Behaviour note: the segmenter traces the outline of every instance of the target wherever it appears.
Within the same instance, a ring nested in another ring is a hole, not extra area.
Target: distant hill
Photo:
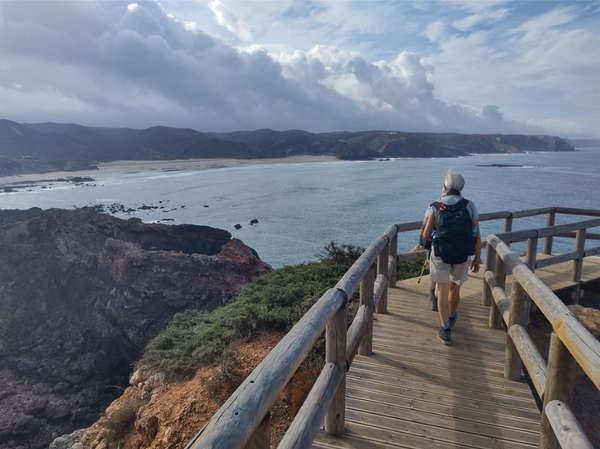
[[[269,129],[223,133],[203,133],[193,129],[157,126],[146,129],[88,127],[75,124],[44,123],[22,124],[0,118],[0,176],[4,175],[47,170],[48,161],[65,166],[78,166],[64,161],[86,161],[90,163],[119,160],[163,160],[201,158],[233,158],[237,159],[274,158],[301,155],[327,155],[345,159],[366,159],[408,157],[453,157],[476,153],[507,153],[553,151],[574,151],[573,145],[565,139],[554,136],[504,135],[497,134],[487,135],[447,133],[439,134],[376,130],[357,132],[312,133],[301,130],[276,131]]]

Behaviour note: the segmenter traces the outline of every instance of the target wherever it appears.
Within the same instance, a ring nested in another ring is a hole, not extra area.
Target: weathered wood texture
[[[562,448],[585,449],[593,449],[582,428],[568,406],[563,402],[558,400],[554,400],[546,404],[545,412],[551,425],[558,442]]]
[[[343,435],[335,437],[318,432],[313,443],[312,448],[371,449],[408,448],[446,449],[465,448],[538,448],[541,416],[528,386],[524,381],[511,381],[503,377],[506,331],[499,329],[490,329],[487,325],[488,307],[481,305],[483,273],[470,274],[470,279],[461,290],[462,297],[458,321],[452,333],[453,346],[445,347],[436,338],[439,316],[428,308],[428,282],[417,283],[417,279],[396,282],[398,287],[390,290],[388,296],[388,314],[375,314],[373,356],[357,356],[347,374],[346,429]],[[528,340],[522,327],[516,324],[510,332],[539,392],[544,390],[546,363]],[[564,276],[570,278],[572,265],[568,262],[561,265],[541,269],[535,273],[548,279]],[[584,259],[583,273],[589,269],[598,279],[600,259]],[[507,299],[496,286],[494,292],[502,306],[503,319],[508,322]],[[505,281],[509,288],[514,279],[510,275]],[[566,435],[574,441],[576,436]]]
[[[526,326],[529,315],[529,300],[522,286],[517,282],[513,282],[510,302],[509,317],[508,325],[509,329],[514,325]],[[508,336],[506,349],[504,375],[507,379],[516,380],[520,379],[522,364],[520,356],[515,344],[510,336]]]
[[[539,397],[543,397],[546,384],[547,365],[531,338],[523,326],[516,324],[508,328],[508,333],[513,343],[529,374],[533,384]]]
[[[259,426],[254,433],[250,440],[243,449],[270,449],[270,413],[267,413],[263,420]]]
[[[329,289],[245,380],[186,447],[188,449],[213,448],[229,449],[243,447],[248,443],[282,390],[306,356],[326,326],[345,304],[345,297],[339,289]],[[345,356],[345,335],[344,337],[344,358]]]
[[[540,262],[552,257],[538,254],[537,268],[535,273],[550,289],[554,291],[571,287],[577,284],[571,278],[571,270],[572,266],[569,262],[553,265],[540,267]],[[585,257],[581,275],[581,282],[588,282],[598,278],[600,271],[600,258],[596,257]]]
[[[347,375],[346,432],[336,437],[318,431],[312,448],[384,449],[390,448],[536,448],[539,440],[540,414],[527,384],[523,381],[514,382],[503,378],[504,349],[506,344],[506,332],[487,327],[488,307],[480,305],[482,273],[473,276],[463,287],[458,321],[452,333],[453,346],[443,346],[436,337],[439,321],[438,314],[430,310],[428,299],[429,282],[417,283],[417,278],[398,282],[396,287],[388,291],[388,314],[375,314],[373,353],[370,357],[357,355]]]
[[[553,332],[551,338],[545,395],[543,399],[544,405],[544,410],[542,414],[542,418],[539,449],[560,449],[560,444],[551,426],[548,416],[545,412],[545,408],[550,401],[559,400],[567,405],[571,405],[575,375],[575,360],[570,352],[560,339],[557,334]]]

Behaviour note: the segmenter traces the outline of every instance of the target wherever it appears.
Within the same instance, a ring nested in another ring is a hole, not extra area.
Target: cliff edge
[[[187,309],[212,310],[228,302],[247,282],[271,270],[255,252],[225,231],[204,226],[149,224],[134,219],[126,221],[87,208],[72,210],[0,210],[0,447],[45,448],[56,437],[94,423],[106,406],[127,386],[133,363],[139,358],[148,342],[158,334],[176,313]]]

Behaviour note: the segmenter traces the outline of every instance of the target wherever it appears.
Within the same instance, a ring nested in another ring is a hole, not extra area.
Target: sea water
[[[224,229],[256,250],[263,260],[275,267],[316,261],[329,241],[366,247],[391,224],[422,220],[427,205],[440,196],[444,172],[450,168],[464,175],[466,184],[463,195],[474,202],[479,212],[513,211],[554,206],[600,209],[600,148],[582,148],[575,152],[489,155],[474,155],[457,158],[421,159],[417,158],[370,161],[338,161],[288,164],[254,165],[186,171],[154,171],[96,176],[90,172],[95,182],[75,185],[61,183],[14,192],[0,192],[0,209],[52,208],[69,208],[98,205],[121,204],[135,212],[114,214],[123,218],[139,217],[145,222],[164,222],[172,224],[198,224]],[[546,217],[515,220],[513,230],[545,225]],[[399,251],[407,251],[417,243],[419,235],[415,232],[399,238]],[[502,221],[482,223],[482,234],[502,231]],[[569,251],[573,249],[573,239],[557,239],[554,250]],[[582,217],[560,215],[557,223],[584,220]],[[141,210],[143,205],[158,208]]]

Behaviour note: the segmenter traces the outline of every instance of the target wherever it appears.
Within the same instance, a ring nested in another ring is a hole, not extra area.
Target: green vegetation
[[[278,269],[256,279],[244,287],[238,296],[225,306],[211,312],[190,310],[176,315],[164,331],[155,338],[138,364],[154,366],[168,373],[190,375],[200,367],[214,364],[220,361],[235,360],[232,354],[224,351],[231,345],[241,341],[249,341],[258,331],[271,330],[288,331],[328,289],[335,285],[364,249],[350,245],[338,245],[331,241],[320,256],[321,261]],[[399,279],[418,276],[422,266],[421,260],[399,266]],[[358,293],[355,293],[348,306],[349,322],[353,319],[357,309]],[[325,347],[318,343],[316,352],[308,357],[308,365],[317,363]],[[236,370],[230,366],[223,375],[227,377]]]
[[[135,400],[131,400],[122,403],[120,407],[111,411],[112,412],[105,417],[104,425],[105,429],[104,434],[104,438],[109,442],[115,442],[120,440],[129,432],[135,421],[138,411],[142,404],[141,401]]]

